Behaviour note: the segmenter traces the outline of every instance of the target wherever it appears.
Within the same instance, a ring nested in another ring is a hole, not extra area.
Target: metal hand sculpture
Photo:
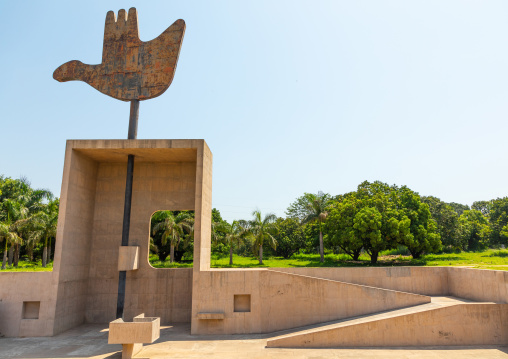
[[[84,81],[99,91],[114,98],[125,101],[150,99],[158,96],[165,92],[172,82],[185,30],[185,22],[181,19],[176,21],[158,37],[145,43],[139,39],[137,11],[132,7],[127,14],[123,9],[118,12],[118,20],[113,11],[109,11],[106,16],[103,46],[102,64],[98,65],[88,65],[76,60],[65,63],[55,70],[53,76],[56,81],[63,82],[77,80]]]

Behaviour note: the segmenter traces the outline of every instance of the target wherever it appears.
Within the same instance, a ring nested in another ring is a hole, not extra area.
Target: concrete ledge
[[[120,246],[119,248],[118,267],[118,271],[126,271],[137,270],[139,262],[139,246]]]
[[[203,320],[223,320],[225,317],[225,313],[223,312],[201,312],[197,314],[197,318]]]

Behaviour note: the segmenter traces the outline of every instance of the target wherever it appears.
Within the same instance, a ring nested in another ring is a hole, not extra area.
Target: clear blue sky
[[[470,203],[508,195],[508,1],[428,1],[294,1],[104,1],[0,2],[0,38],[2,79],[0,83],[1,124],[0,149],[0,174],[16,178],[25,174],[36,188],[48,188],[59,196],[66,139],[124,139],[127,135],[129,104],[112,99],[81,82],[57,83],[51,75],[60,64],[75,59],[92,64],[100,63],[106,11],[137,7],[141,39],[148,42],[179,18],[186,20],[187,28],[174,81],[164,95],[141,103],[138,138],[204,138],[214,154],[213,204],[226,219],[249,218],[253,209],[282,215],[290,203],[305,192],[325,191],[333,195],[352,191],[363,179],[407,186],[423,195],[434,195],[448,202]]]

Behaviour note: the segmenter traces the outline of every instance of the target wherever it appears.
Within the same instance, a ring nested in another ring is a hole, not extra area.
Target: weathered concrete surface
[[[137,270],[139,266],[139,246],[119,246],[118,271],[124,271]]]
[[[448,267],[449,294],[454,296],[482,302],[488,301],[498,303],[508,303],[508,271],[483,270],[479,269],[460,268]]]
[[[152,344],[144,346],[142,351],[136,356],[140,358],[163,359],[202,358],[219,359],[259,359],[263,358],[281,359],[328,358],[361,359],[507,359],[508,346],[439,347],[389,348],[357,349],[352,348],[342,349],[282,349],[265,347],[269,336],[261,335],[194,336],[190,335],[190,324],[180,324],[173,327],[161,327],[161,338]],[[53,337],[43,338],[0,338],[0,358],[5,359],[36,358],[55,358],[120,359],[122,346],[118,344],[114,345],[107,344],[108,336],[107,325],[93,324],[86,324]]]
[[[398,308],[413,306],[430,302],[431,297],[365,286],[269,270],[212,270],[199,272],[199,282],[196,283],[196,273],[194,277],[192,332],[196,334],[220,334],[265,333],[312,324]],[[234,312],[234,295],[251,295],[251,312]],[[224,313],[224,320],[205,320],[198,318],[201,312]]]
[[[6,336],[36,336],[53,335],[87,322],[106,323],[115,319],[118,281],[118,264],[123,214],[123,203],[127,154],[135,154],[132,214],[129,246],[139,246],[139,269],[127,273],[125,319],[129,320],[141,313],[160,318],[162,323],[190,322],[193,268],[177,269],[154,269],[148,262],[150,217],[157,210],[195,210],[196,221],[195,242],[200,243],[203,230],[209,241],[204,252],[209,260],[211,201],[211,169],[212,155],[205,142],[201,140],[72,140],[67,142],[53,273],[0,273],[0,333]],[[39,319],[22,319],[23,301],[41,301]],[[199,258],[201,250],[198,246],[195,257]]]
[[[432,296],[453,295],[449,290],[448,273],[448,267],[373,267],[371,268],[281,268],[276,270],[278,270],[290,273],[299,274],[321,278],[381,288]]]
[[[460,267],[378,267],[374,268],[280,268],[276,270],[285,272],[305,275],[363,285],[433,296],[445,296],[449,295],[483,302],[488,301],[499,303],[508,303],[508,271],[484,270]]]
[[[368,347],[386,347],[395,346],[399,347],[420,346],[495,345],[505,345],[508,341],[508,304],[480,303],[466,302],[461,299],[447,298],[433,298],[433,302],[429,304],[362,317],[300,331],[274,338],[268,340],[267,347],[306,348]]]
[[[102,63],[98,65],[88,65],[76,60],[71,61],[60,66],[53,74],[54,79],[60,82],[75,80],[83,81],[103,93],[114,98],[125,101],[136,100],[145,100],[159,96],[170,86],[174,75],[185,30],[185,22],[181,19],[176,21],[156,39],[146,42],[140,41],[138,26],[138,16],[135,8],[131,8],[127,14],[125,10],[119,10],[118,19],[112,10],[107,13],[105,25],[103,46]]]
[[[55,305],[54,293],[57,287],[52,284],[53,272],[5,272],[0,274],[0,336],[13,337],[48,336],[53,335],[53,329]],[[38,319],[23,319],[23,302],[35,302],[40,302]]]
[[[131,344],[140,343],[145,344],[152,343],[160,337],[160,318],[150,317],[144,317],[144,314],[134,317],[132,322],[125,322],[121,319],[116,319],[109,324],[109,329],[108,344]]]

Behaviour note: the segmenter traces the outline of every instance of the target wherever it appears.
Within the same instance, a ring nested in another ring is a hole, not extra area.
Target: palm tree
[[[22,233],[30,223],[31,219],[28,208],[21,202],[10,199],[5,199],[2,203],[4,218],[4,224],[7,227],[5,239],[10,243],[9,256],[9,265],[14,262],[14,266],[17,267],[19,258],[19,247],[23,242]]]
[[[278,231],[275,222],[277,217],[273,213],[267,214],[262,220],[261,212],[258,210],[256,210],[251,214],[255,217],[250,221],[248,223],[248,229],[249,233],[248,236],[254,239],[254,250],[259,249],[259,253],[258,257],[260,266],[263,264],[263,246],[265,239],[275,250],[276,246],[276,241],[273,236],[277,234]]]
[[[229,245],[230,249],[230,258],[229,265],[233,265],[233,248],[235,243],[239,246],[240,241],[246,238],[248,234],[248,231],[245,225],[245,221],[238,221],[234,220],[232,224],[230,224],[226,221],[222,222],[215,227],[216,230],[225,233],[224,241]]]
[[[162,245],[165,245],[169,238],[170,246],[170,263],[174,263],[174,250],[175,246],[178,246],[181,240],[185,236],[185,232],[191,233],[193,229],[193,225],[194,221],[192,217],[189,213],[182,212],[175,216],[171,211],[165,211],[165,218],[163,221],[156,224],[153,229],[153,234],[159,231],[163,231],[161,241]]]
[[[52,195],[50,191],[44,190],[35,190],[30,187],[30,184],[25,177],[15,181],[10,198],[5,198],[1,203],[0,219],[5,224],[9,226],[9,231],[16,234],[8,236],[8,240],[10,244],[9,255],[9,264],[13,263],[17,267],[19,259],[20,246],[26,238],[30,241],[30,245],[35,245],[32,241],[36,240],[35,236],[31,233],[34,223],[34,215],[46,206],[43,202],[44,199],[52,200]]]
[[[2,270],[6,268],[7,257],[8,247],[10,243],[14,243],[17,242],[17,235],[16,233],[11,231],[11,226],[5,223],[0,223],[0,242],[4,241],[4,251],[2,265],[1,270],[2,268]]]
[[[306,214],[302,220],[302,224],[313,222],[318,222],[319,226],[319,243],[320,261],[324,263],[324,252],[323,241],[322,226],[325,221],[328,214],[326,208],[329,204],[331,199],[330,195],[319,191],[318,194],[305,193],[304,198],[304,211]]]
[[[45,267],[49,262],[48,243],[48,239],[52,238],[56,236],[57,225],[58,219],[58,199],[49,202],[41,211],[36,214],[34,218],[35,226],[34,231],[32,232],[34,241],[32,242],[36,243],[42,239],[44,239],[44,246],[42,258],[42,266]]]

